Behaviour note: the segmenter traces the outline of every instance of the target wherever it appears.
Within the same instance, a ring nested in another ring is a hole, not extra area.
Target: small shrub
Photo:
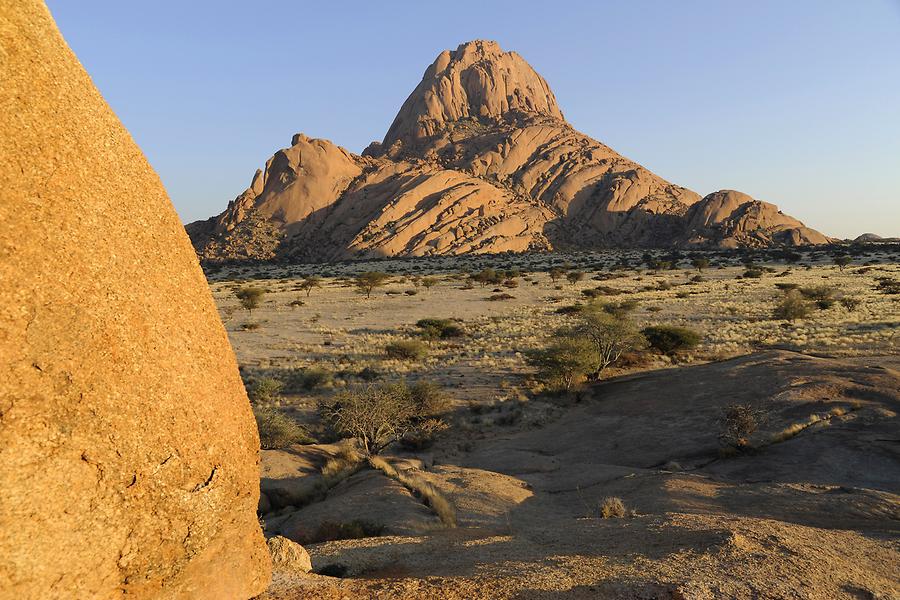
[[[566,274],[566,278],[570,284],[574,284],[582,281],[585,277],[585,273],[578,271],[572,271]]]
[[[557,314],[566,315],[579,314],[585,307],[581,304],[577,303],[573,305],[564,306],[559,308],[555,311]]]
[[[775,285],[777,289],[782,290],[780,291],[787,292],[799,288],[799,284],[791,282],[777,282]]]
[[[551,345],[545,349],[531,351],[527,355],[528,363],[538,368],[538,377],[542,382],[555,389],[569,391],[582,379],[596,369],[598,360],[596,350],[589,340],[562,335],[557,337]]]
[[[355,376],[364,381],[370,382],[381,378],[382,376],[380,372],[373,368],[369,366],[362,368]]]
[[[733,404],[726,407],[720,422],[721,427],[720,440],[724,445],[734,448],[741,449],[749,445],[748,439],[766,419],[767,412],[750,404]]]
[[[849,256],[843,255],[842,256],[838,256],[833,259],[833,263],[838,266],[841,271],[843,271],[845,267],[851,264],[853,259]]]
[[[855,297],[845,296],[840,299],[840,302],[843,307],[850,311],[857,309],[861,305],[861,300]]]
[[[699,344],[701,337],[699,333],[693,330],[682,327],[664,325],[645,327],[641,332],[647,340],[651,347],[664,354],[671,356],[683,351],[689,350],[694,348]]]
[[[422,342],[415,340],[401,340],[387,344],[385,347],[385,353],[390,358],[401,360],[414,361],[421,360],[427,356],[428,351],[427,347]]]
[[[890,295],[895,295],[900,294],[900,280],[897,280],[890,277],[878,277],[875,289],[879,292]]]
[[[437,338],[444,339],[459,337],[463,336],[464,332],[462,328],[459,324],[449,319],[427,318],[417,321],[416,326],[422,330],[422,336],[433,340]]]
[[[309,297],[313,289],[318,288],[322,286],[322,278],[314,275],[304,276],[298,286],[298,289],[306,292],[306,296]]]
[[[305,428],[289,417],[274,409],[257,407],[253,410],[256,420],[262,449],[279,449],[295,444],[305,444],[314,442]]]
[[[639,302],[636,300],[630,299],[615,303],[608,303],[603,305],[602,309],[606,312],[612,315],[620,318],[625,317],[638,308]]]
[[[492,295],[487,298],[488,301],[501,301],[508,300],[516,298],[515,297],[507,293],[501,293]]]
[[[333,380],[333,374],[328,370],[318,367],[311,367],[294,371],[286,378],[286,388],[291,391],[300,391],[298,390],[310,391],[330,385]]]
[[[761,278],[765,272],[763,270],[756,268],[749,268],[741,275],[745,278]]]
[[[258,307],[266,290],[259,287],[251,286],[238,288],[234,293],[235,296],[239,301],[242,307],[248,311],[252,316],[252,310]]]
[[[831,286],[819,286],[800,288],[800,294],[805,298],[815,301],[823,301],[832,300],[836,294],[837,290]]]
[[[617,497],[607,497],[602,502],[599,510],[601,518],[605,519],[614,518],[624,518],[626,515],[626,510],[623,501]]]
[[[810,312],[810,307],[801,294],[796,290],[790,290],[780,302],[776,306],[774,310],[774,317],[777,319],[791,321],[798,319],[806,318]]]
[[[274,401],[278,399],[284,388],[283,382],[277,379],[270,377],[262,377],[254,382],[248,393],[250,400],[255,403],[266,403]]]

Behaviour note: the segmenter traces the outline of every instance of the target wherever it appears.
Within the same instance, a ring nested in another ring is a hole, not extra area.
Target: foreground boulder
[[[269,579],[269,556],[255,517],[258,494],[258,435],[229,344],[190,244],[159,180],[62,39],[46,7],[36,0],[0,0],[0,188],[4,193],[0,207],[0,598],[245,598],[263,591]]]
[[[267,540],[267,545],[271,556],[273,569],[277,572],[282,571],[309,573],[312,570],[311,559],[304,547],[282,536],[273,536]]]

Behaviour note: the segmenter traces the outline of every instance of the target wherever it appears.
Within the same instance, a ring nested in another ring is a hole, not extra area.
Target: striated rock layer
[[[230,346],[189,242],[159,180],[62,39],[46,7],[37,0],[0,0],[0,190],[0,439],[0,598],[247,598],[263,591],[269,579],[269,557],[255,516],[258,494],[258,435]]]
[[[278,151],[254,177],[251,185],[218,216],[186,227],[202,259],[282,259],[315,261],[382,256],[512,252],[613,247],[717,246],[721,247],[820,244],[830,240],[768,204],[737,192],[723,191],[701,198],[697,193],[666,181],[599,142],[573,129],[564,119],[549,85],[516,52],[505,52],[493,41],[473,41],[439,55],[401,108],[382,142],[374,142],[359,157],[326,141],[295,135],[290,148]]]

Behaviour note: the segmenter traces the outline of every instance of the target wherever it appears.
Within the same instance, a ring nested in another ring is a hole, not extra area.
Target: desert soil
[[[900,427],[900,359],[896,358],[900,301],[876,290],[878,277],[900,277],[896,256],[876,252],[841,271],[825,255],[807,254],[800,265],[758,261],[769,270],[759,278],[744,278],[737,259],[698,274],[696,269],[609,271],[622,257],[637,264],[641,253],[615,252],[560,256],[381,261],[311,266],[226,267],[211,274],[211,286],[247,381],[315,366],[329,370],[333,379],[322,388],[285,394],[273,404],[317,433],[316,402],[346,387],[363,384],[357,374],[367,367],[388,381],[425,379],[442,384],[454,401],[450,428],[427,453],[390,452],[387,460],[433,484],[456,508],[458,527],[448,529],[415,495],[375,470],[361,470],[304,506],[287,506],[262,515],[268,533],[288,534],[324,520],[377,522],[385,527],[380,536],[307,545],[314,569],[343,576],[277,572],[266,598],[897,598],[900,557]],[[674,361],[659,356],[612,372],[607,380],[574,396],[547,396],[533,380],[523,355],[571,318],[556,310],[584,300],[581,290],[607,285],[603,301],[638,300],[632,318],[640,325],[663,323],[689,326],[704,334],[698,349]],[[793,323],[775,320],[776,282],[831,286],[861,302],[852,311],[839,303]],[[264,474],[310,483],[340,445],[318,444],[263,451]],[[416,338],[415,320],[428,317],[459,319],[467,333],[461,340],[428,342],[429,357],[416,363],[386,359],[382,348],[392,340]],[[721,451],[718,434],[725,406],[750,402],[766,412],[765,424],[751,437],[752,451],[730,455]],[[497,287],[515,298],[489,302],[494,287],[467,289],[458,272],[486,267],[521,269],[516,288]],[[366,269],[392,272],[392,281],[365,300],[346,278]],[[238,306],[233,290],[248,284],[267,288],[263,304],[250,315]],[[555,261],[588,273],[581,283],[552,282],[544,270]],[[623,518],[601,518],[599,508],[606,497],[620,497],[627,510]],[[296,287],[304,273],[324,275],[323,286],[307,295]],[[413,285],[414,275],[437,277],[431,289]]]

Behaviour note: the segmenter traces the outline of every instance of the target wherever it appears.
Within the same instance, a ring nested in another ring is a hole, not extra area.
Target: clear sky
[[[704,194],[726,187],[772,202],[824,233],[848,238],[867,231],[900,237],[900,0],[669,0],[532,2],[526,1],[299,1],[163,0],[136,2],[117,0],[48,0],[63,34],[160,175],[183,221],[211,217],[248,186],[254,171],[298,132],[329,139],[357,153],[385,133],[399,107],[439,52],[471,39],[488,38],[519,52],[549,82],[567,119],[579,129],[667,179]]]

